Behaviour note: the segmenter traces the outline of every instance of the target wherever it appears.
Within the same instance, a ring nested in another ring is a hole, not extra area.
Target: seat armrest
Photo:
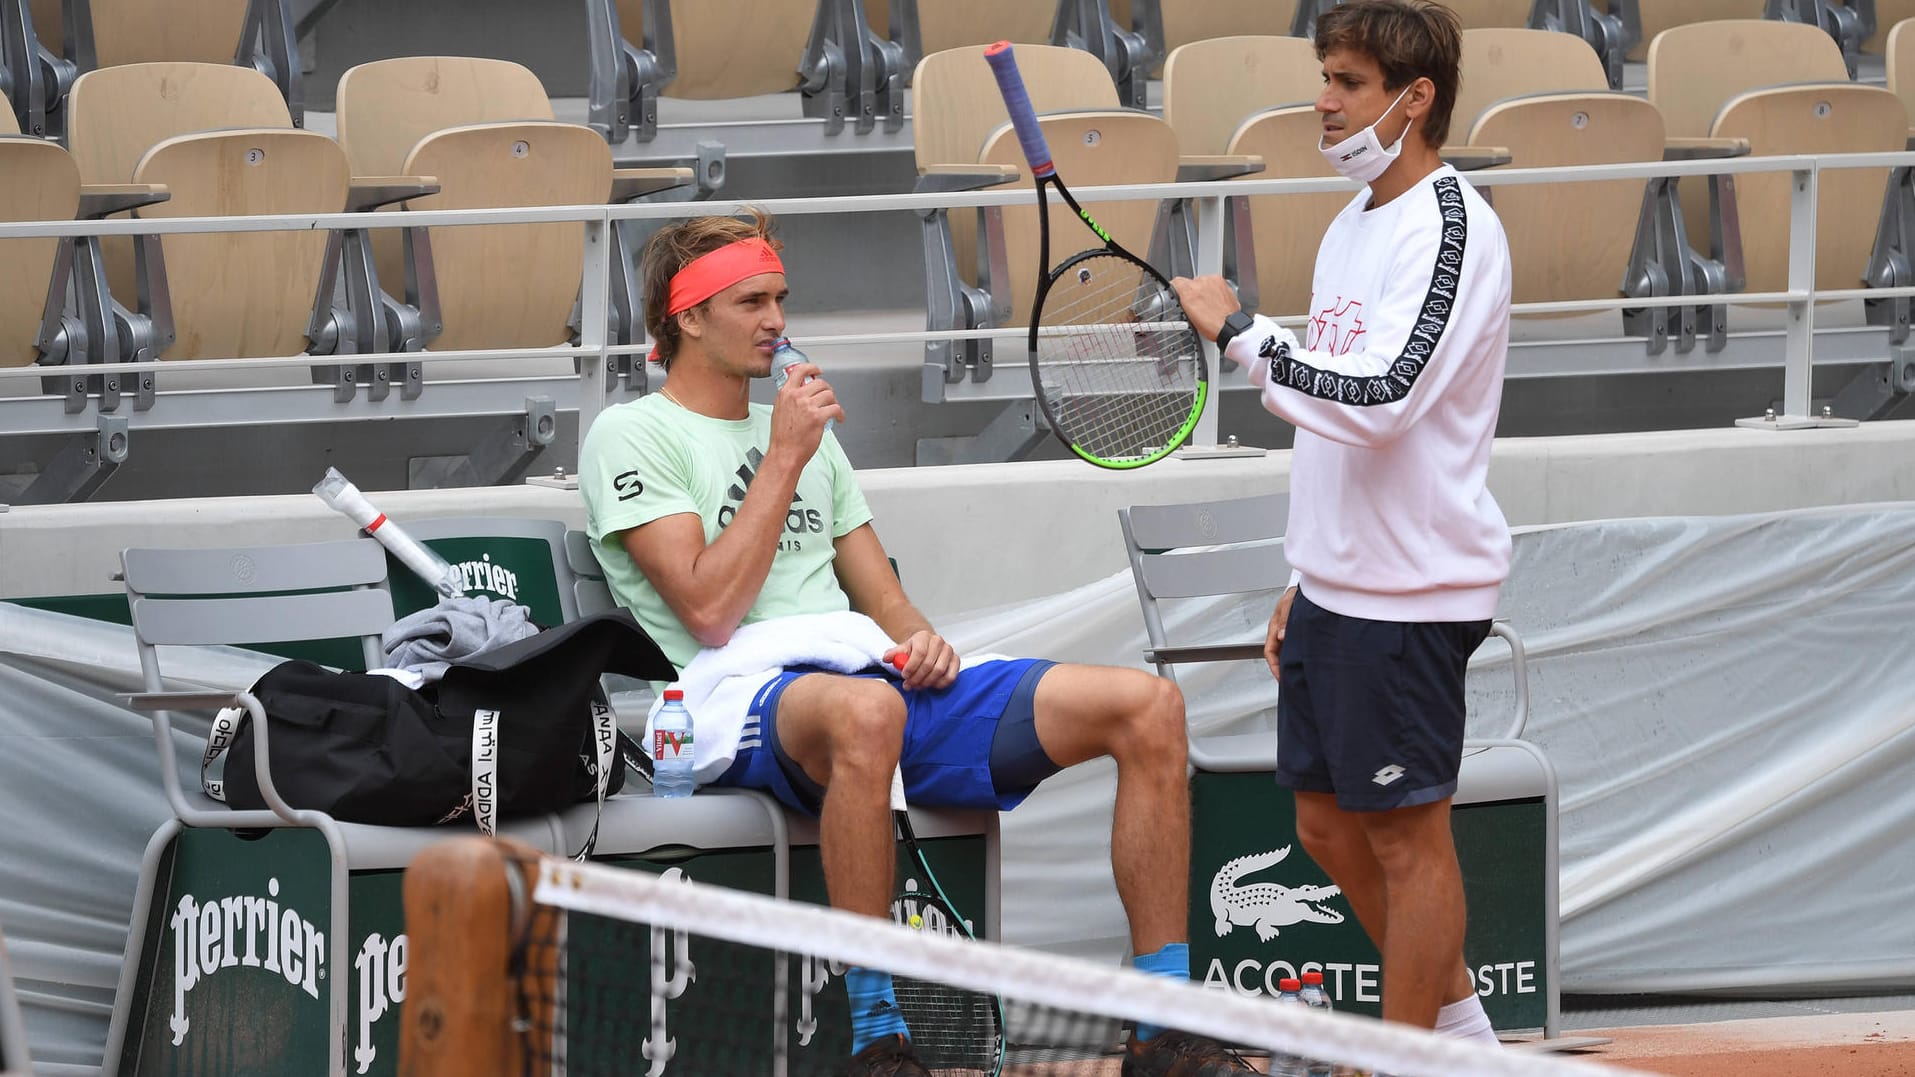
[[[1147,648],[1143,652],[1146,661],[1153,662],[1179,663],[1213,661],[1238,661],[1264,658],[1264,645],[1260,643],[1246,643]]]
[[[353,178],[350,182],[346,212],[367,212],[382,206],[437,193],[442,189],[435,176],[368,176]]]
[[[199,710],[217,709],[234,705],[243,693],[230,691],[202,690],[140,693],[127,693],[120,696],[133,710],[148,711],[168,709]]]
[[[912,193],[927,194],[946,194],[986,188],[1012,182],[1019,178],[1022,170],[1012,165],[968,164],[931,165],[920,174]]]
[[[1176,180],[1180,182],[1199,182],[1219,180],[1258,173],[1265,171],[1265,163],[1260,155],[1245,155],[1226,154],[1222,155],[1186,155],[1179,158]]]
[[[82,186],[78,218],[86,220],[102,219],[113,214],[167,201],[171,195],[164,184],[114,184],[108,185],[88,184]]]
[[[693,170],[687,166],[645,168],[614,168],[610,201],[615,204],[621,204],[646,195],[690,185],[693,181]]]
[[[1664,161],[1681,161],[1728,158],[1746,156],[1751,152],[1747,138],[1737,137],[1724,138],[1702,137],[1674,137],[1665,139]]]
[[[1513,160],[1512,152],[1506,147],[1484,146],[1445,146],[1439,151],[1441,160],[1458,171],[1471,171],[1508,164]]]

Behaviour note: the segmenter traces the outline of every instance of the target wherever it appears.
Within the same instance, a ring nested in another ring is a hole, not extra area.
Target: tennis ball
[[[915,930],[921,930],[924,925],[924,921],[921,915],[914,913],[909,917],[909,926]]]

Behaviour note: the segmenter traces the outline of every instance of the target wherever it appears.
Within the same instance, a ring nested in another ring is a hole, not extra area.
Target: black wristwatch
[[[1226,317],[1216,338],[1216,343],[1220,353],[1225,350],[1235,337],[1253,326],[1252,316],[1243,310],[1233,312]]]

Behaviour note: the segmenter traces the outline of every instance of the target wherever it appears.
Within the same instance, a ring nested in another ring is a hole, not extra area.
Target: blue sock
[[[875,1041],[889,1035],[896,1034],[908,1037],[908,1031],[895,998],[891,975],[887,972],[859,967],[849,967],[844,977],[852,1015],[853,1053],[857,1053]]]
[[[1134,967],[1147,973],[1172,978],[1189,980],[1189,945],[1184,942],[1168,944],[1156,952],[1138,955],[1133,958]],[[1146,1041],[1154,1038],[1164,1031],[1162,1027],[1139,1022],[1135,1028],[1138,1041]]]

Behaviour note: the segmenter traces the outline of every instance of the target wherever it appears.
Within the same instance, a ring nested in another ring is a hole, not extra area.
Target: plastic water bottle
[[[1308,1008],[1329,1012],[1332,1008],[1331,1000],[1323,984],[1323,974],[1318,971],[1304,972],[1301,978],[1300,997]],[[1306,1077],[1335,1077],[1335,1068],[1331,1063],[1323,1061],[1311,1061],[1307,1066],[1305,1072]]]
[[[694,769],[694,741],[691,717],[683,702],[683,690],[667,689],[664,693],[664,703],[653,720],[653,796],[661,798],[679,798],[691,796],[695,790]]]
[[[789,378],[789,368],[796,364],[811,362],[804,353],[794,347],[788,337],[778,339],[774,344],[772,372],[774,389],[782,389]],[[835,419],[828,419],[826,425],[827,431],[835,425]]]
[[[1310,1077],[1312,1062],[1304,1056],[1282,1053],[1272,1057],[1270,1071],[1271,1077]],[[1275,1001],[1277,1005],[1302,1008],[1306,1005],[1301,995],[1301,983],[1298,979],[1286,978],[1279,981],[1279,994]]]

